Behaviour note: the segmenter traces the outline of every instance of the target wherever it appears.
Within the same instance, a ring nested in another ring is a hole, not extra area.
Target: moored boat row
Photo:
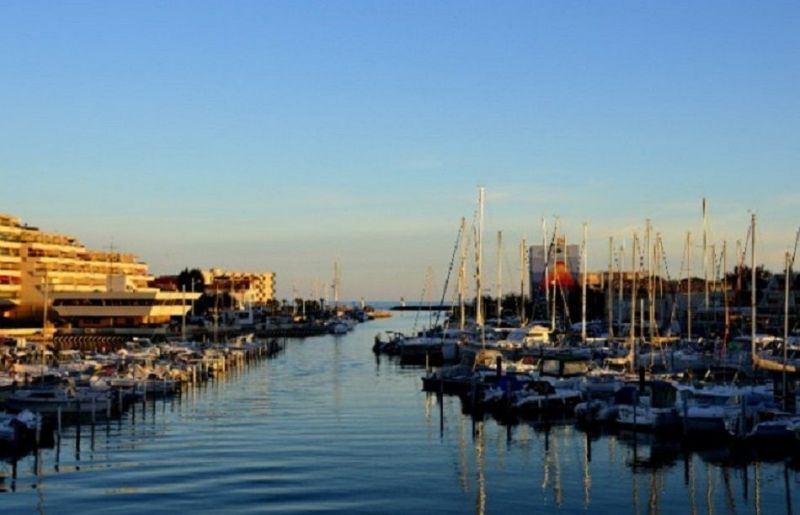
[[[119,416],[135,403],[175,395],[187,387],[219,377],[252,361],[271,357],[283,348],[274,340],[255,340],[251,338],[240,338],[219,344],[180,341],[155,343],[148,340],[133,340],[123,349],[113,353],[84,355],[76,351],[54,353],[43,345],[23,345],[13,349],[6,347],[3,361],[6,365],[0,376],[4,395],[0,415],[0,443],[17,453],[39,444],[43,434],[61,428],[62,424],[104,420]]]

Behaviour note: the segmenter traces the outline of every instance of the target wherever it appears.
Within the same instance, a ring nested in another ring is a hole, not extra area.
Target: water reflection
[[[485,445],[484,422],[481,421],[476,424],[475,449],[475,454],[477,477],[476,476],[477,484],[476,509],[475,508],[476,515],[484,515],[486,511],[486,495],[485,472],[485,455],[484,457]]]
[[[590,468],[591,456],[591,439],[588,432],[583,440],[584,445],[583,450],[583,465],[582,469],[583,477],[583,483],[584,509],[588,509],[590,503],[591,493],[591,472]]]
[[[744,453],[735,446],[709,442],[689,448],[681,441],[641,432],[621,431],[610,433],[579,431],[567,420],[554,423],[543,420],[510,420],[479,414],[449,413],[448,418],[457,417],[454,426],[458,455],[457,478],[462,492],[469,492],[468,449],[464,442],[468,423],[474,426],[475,484],[477,491],[475,506],[477,514],[485,511],[489,493],[486,478],[489,473],[500,484],[511,475],[531,476],[527,470],[534,466],[539,469],[539,490],[542,495],[541,501],[527,499],[534,506],[549,506],[558,511],[592,510],[595,496],[599,494],[602,506],[607,507],[610,498],[616,498],[626,490],[632,512],[654,514],[684,510],[693,515],[700,514],[737,513],[744,507],[755,513],[764,513],[766,504],[786,513],[793,513],[791,491],[799,467],[790,460],[764,462],[753,453]],[[764,482],[764,467],[771,467],[769,484]],[[628,475],[627,488],[620,489],[624,474]],[[597,470],[602,470],[599,488],[597,482]],[[573,488],[580,489],[580,496],[572,496]],[[625,453],[620,461],[620,449]]]
[[[754,481],[755,479],[755,493],[754,497],[755,507],[755,511],[756,515],[761,515],[761,463],[757,462],[756,461],[754,470],[755,474]]]

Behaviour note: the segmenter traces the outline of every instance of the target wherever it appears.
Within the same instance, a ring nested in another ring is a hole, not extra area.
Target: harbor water
[[[423,372],[371,352],[374,334],[389,329],[408,331],[414,326],[415,313],[397,313],[391,318],[361,324],[348,334],[287,340],[285,350],[271,359],[255,362],[197,387],[188,386],[180,396],[140,404],[113,421],[64,427],[60,444],[14,460],[0,461],[0,513],[263,513],[581,513],[793,513],[799,508],[794,493],[799,480],[797,464],[787,460],[748,462],[732,459],[724,448],[683,449],[679,443],[655,441],[642,434],[588,435],[569,423],[524,422],[507,427],[490,418],[478,422],[463,413],[459,397],[429,395],[420,390]]]

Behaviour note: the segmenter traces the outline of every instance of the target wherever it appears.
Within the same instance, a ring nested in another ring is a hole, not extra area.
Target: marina
[[[0,469],[3,508],[14,512],[113,511],[121,513],[192,511],[241,513],[264,512],[297,513],[323,512],[394,513],[417,511],[452,513],[496,513],[514,510],[566,512],[619,510],[623,504],[636,513],[791,513],[798,508],[792,491],[800,477],[794,455],[767,456],[743,455],[718,442],[688,445],[686,440],[627,430],[585,430],[567,413],[509,421],[486,414],[471,416],[460,397],[422,391],[423,366],[402,366],[397,358],[376,356],[372,349],[376,332],[408,330],[413,324],[413,313],[398,313],[392,318],[359,324],[351,333],[285,340],[284,350],[270,358],[231,368],[224,375],[185,388],[175,395],[136,403],[118,417],[63,426],[61,442],[18,457],[5,456]]]
[[[99,1],[0,1],[0,42],[4,51],[0,176],[5,187],[0,209],[0,514],[433,514],[602,513],[721,515],[797,513],[800,478],[800,222],[798,215],[800,2],[473,2]]]

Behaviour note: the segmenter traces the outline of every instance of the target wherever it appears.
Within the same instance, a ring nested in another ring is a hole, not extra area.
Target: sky
[[[751,212],[758,216],[758,260],[778,271],[800,225],[800,94],[800,3],[772,1],[328,1],[4,1],[0,7],[0,209],[42,229],[74,235],[91,248],[113,248],[138,254],[156,274],[172,274],[188,266],[276,272],[279,298],[322,296],[333,281],[334,261],[341,267],[341,298],[417,299],[441,289],[452,256],[461,217],[473,222],[479,185],[485,187],[485,284],[495,280],[496,231],[503,230],[502,261],[509,285],[519,283],[519,241],[541,242],[543,217],[550,231],[557,216],[569,242],[579,243],[587,222],[589,269],[608,266],[608,237],[628,245],[649,219],[662,236],[673,276],[678,275],[687,231],[698,246],[702,232],[701,198],[709,199],[710,242],[745,240]]]

